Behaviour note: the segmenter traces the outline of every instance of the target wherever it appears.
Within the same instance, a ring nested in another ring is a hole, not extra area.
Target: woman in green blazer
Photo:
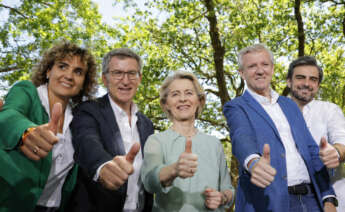
[[[47,51],[38,65],[31,81],[22,81],[15,84],[5,98],[5,102],[0,113],[0,212],[6,212],[24,211],[28,212],[51,211],[62,211],[65,204],[75,184],[77,171],[74,165],[73,155],[74,151],[71,141],[71,133],[69,129],[69,125],[72,119],[72,107],[81,102],[83,97],[91,97],[95,90],[96,82],[96,61],[89,51],[67,41],[62,41]]]

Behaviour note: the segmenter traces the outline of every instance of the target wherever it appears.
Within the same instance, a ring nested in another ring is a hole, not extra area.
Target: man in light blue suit
[[[336,211],[334,203],[329,201],[329,197],[335,197],[326,168],[319,158],[319,149],[309,132],[299,108],[292,100],[280,96],[269,87],[274,73],[274,62],[272,53],[263,44],[257,44],[241,50],[239,54],[239,71],[241,76],[246,82],[247,88],[243,95],[225,104],[224,109],[224,114],[227,119],[232,143],[232,150],[240,164],[239,179],[236,202],[236,211],[253,212],[263,212],[267,211],[274,212],[307,212]]]

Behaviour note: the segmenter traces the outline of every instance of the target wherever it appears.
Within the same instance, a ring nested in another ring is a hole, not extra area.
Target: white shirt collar
[[[315,102],[314,98],[313,100],[308,103],[305,105],[304,104],[303,111],[307,110],[306,111],[312,110],[311,109],[313,106]]]
[[[126,112],[114,101],[113,100],[108,93],[108,98],[110,102],[111,106],[113,109],[116,115],[125,116],[127,116]],[[136,104],[133,102],[132,101],[131,108],[131,116],[133,117],[138,112],[138,108]]]
[[[70,104],[67,104],[64,115],[64,123],[63,130],[62,134],[58,133],[59,142],[55,144],[52,150],[52,160],[50,172],[48,176],[47,182],[37,203],[38,205],[42,205],[48,207],[59,207],[61,200],[61,191],[69,171],[73,167],[74,163],[73,157],[74,149],[72,143],[72,139],[71,132],[69,128],[70,123],[73,117],[71,108]],[[36,88],[42,105],[44,108],[50,119],[50,112],[47,83]]]
[[[36,88],[41,102],[43,106],[49,117],[49,121],[50,119],[50,111],[48,93],[48,89],[47,84],[43,84]],[[72,120],[73,116],[72,115],[72,110],[70,104],[67,104],[66,107],[64,117],[64,121],[63,132],[68,129],[69,125]]]
[[[108,93],[109,101],[114,112],[116,121],[117,122],[126,152],[127,153],[135,142],[140,142],[140,137],[139,132],[136,124],[138,119],[136,114],[138,111],[137,105],[132,102],[131,107],[131,120],[129,123],[127,113],[117,104],[113,100]],[[139,199],[138,193],[140,193],[141,187],[139,178],[140,174],[140,170],[143,160],[141,150],[135,158],[134,165],[133,163],[134,169],[134,173],[128,177],[127,197],[124,206],[124,210],[135,211],[139,203]],[[130,123],[132,123],[130,127]]]
[[[270,87],[271,99],[268,98],[264,96],[260,95],[248,88],[246,90],[251,94],[253,98],[261,104],[267,105],[270,104],[274,104],[278,101],[279,95],[279,94],[272,89]]]

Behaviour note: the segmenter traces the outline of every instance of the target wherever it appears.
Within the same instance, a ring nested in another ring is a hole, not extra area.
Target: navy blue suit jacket
[[[255,211],[267,211],[284,212],[289,210],[289,202],[285,153],[284,147],[278,131],[274,123],[261,105],[246,91],[243,95],[232,100],[226,103],[223,111],[230,129],[230,134],[232,145],[232,151],[238,160],[240,165],[239,174],[239,182],[236,197],[236,211],[254,212]],[[312,137],[306,125],[302,114],[297,106],[291,99],[280,96],[278,102],[290,125],[291,130],[296,146],[306,165],[320,205],[323,209],[322,197],[335,194],[329,181],[329,177],[326,168],[319,158],[319,149]],[[252,154],[262,154],[264,143],[270,144],[271,154],[271,166],[275,168],[277,172],[273,182],[269,186],[264,189],[258,187],[250,182],[250,175],[243,167],[245,159]]]
[[[79,170],[77,184],[72,200],[69,205],[69,211],[81,211],[85,212],[98,211],[122,211],[126,197],[127,189],[127,182],[117,190],[113,191],[106,189],[99,183],[94,181],[93,178],[99,166],[106,162],[111,160],[118,155],[126,155],[125,150],[121,134],[108,98],[107,94],[93,101],[88,101],[81,104],[74,110],[74,116],[71,127],[73,138],[73,144],[75,151],[75,161],[80,166]],[[148,136],[154,133],[152,122],[145,116],[141,112],[137,112],[137,127],[139,132],[142,155],[144,145]],[[152,205],[152,195],[146,192],[142,195],[145,197],[145,211],[151,211]]]

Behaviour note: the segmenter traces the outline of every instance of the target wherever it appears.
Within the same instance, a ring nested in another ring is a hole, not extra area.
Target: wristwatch
[[[324,203],[329,202],[332,203],[336,208],[338,205],[338,200],[334,197],[328,197],[324,199],[323,202]]]

